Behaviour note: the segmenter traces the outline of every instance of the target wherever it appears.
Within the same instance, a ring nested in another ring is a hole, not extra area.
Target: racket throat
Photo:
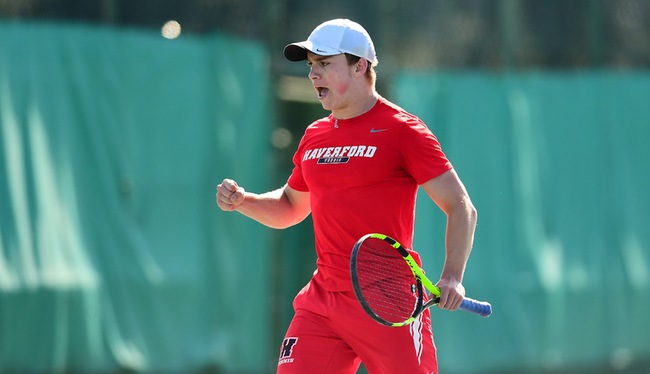
[[[424,307],[424,297],[425,295],[423,285],[421,279],[418,277],[416,277],[416,281],[415,285],[417,294],[416,304],[414,310],[414,311],[411,317],[415,318],[423,311]]]

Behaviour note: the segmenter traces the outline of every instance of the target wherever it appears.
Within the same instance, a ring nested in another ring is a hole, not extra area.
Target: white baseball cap
[[[376,65],[377,59],[374,45],[367,31],[359,24],[348,19],[334,19],[321,24],[314,29],[306,41],[291,43],[284,48],[284,54],[287,59],[291,61],[301,61],[306,60],[308,51],[321,56],[331,56],[346,53],[363,58],[369,61],[372,65]]]

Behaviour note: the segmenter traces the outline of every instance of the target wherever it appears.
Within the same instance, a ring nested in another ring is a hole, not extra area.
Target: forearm
[[[472,249],[477,218],[477,211],[468,199],[465,201],[461,201],[448,212],[446,235],[446,254],[445,261],[441,276],[441,279],[459,282],[462,282],[463,277],[468,259]]]
[[[300,216],[284,192],[282,187],[280,189],[260,194],[245,192],[243,202],[234,209],[236,211],[269,227],[278,229],[292,226],[302,221],[306,217]]]
[[[306,218],[310,213],[310,196],[308,192],[302,192],[292,189],[286,184],[282,187],[276,190],[261,194],[247,192],[232,179],[224,179],[222,183],[217,186],[216,203],[219,208],[227,212],[236,211],[269,227],[274,228],[285,228],[297,224]]]

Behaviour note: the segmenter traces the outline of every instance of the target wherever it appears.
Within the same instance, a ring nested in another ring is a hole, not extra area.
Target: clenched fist
[[[244,201],[245,196],[245,192],[244,188],[239,186],[234,180],[228,179],[224,179],[221,184],[217,185],[216,202],[217,206],[221,209],[225,211],[231,211],[236,210],[239,205]]]

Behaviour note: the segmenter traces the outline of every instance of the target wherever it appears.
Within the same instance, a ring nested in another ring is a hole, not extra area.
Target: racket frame
[[[363,308],[370,316],[381,324],[393,327],[399,327],[411,324],[426,309],[437,304],[440,299],[441,291],[434,283],[430,281],[416,261],[406,249],[399,242],[387,235],[375,233],[365,235],[356,242],[353,248],[350,267],[353,286],[355,294]],[[417,287],[417,303],[412,315],[404,321],[400,322],[393,322],[387,321],[377,315],[366,302],[362,292],[358,284],[358,276],[356,270],[356,265],[357,253],[364,241],[371,238],[382,240],[390,244],[402,257],[408,265],[414,277]],[[487,318],[492,312],[492,306],[488,303],[468,298],[464,298],[460,308]],[[424,304],[424,297],[423,286],[430,292],[429,300]]]

